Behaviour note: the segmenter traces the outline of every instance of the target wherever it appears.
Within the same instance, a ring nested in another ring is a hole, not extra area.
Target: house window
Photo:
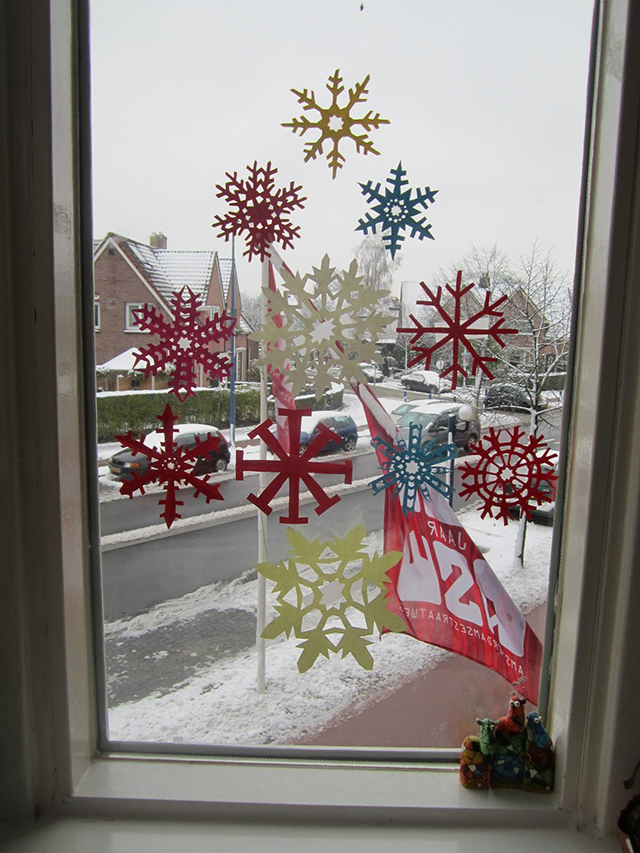
[[[100,331],[101,324],[100,319],[101,321],[100,300],[97,296],[94,301],[94,331]]]
[[[187,749],[197,743],[212,750],[439,749],[452,757],[465,736],[475,732],[476,716],[500,716],[505,706],[498,701],[480,710],[474,697],[492,694],[508,698],[509,681],[459,658],[452,662],[445,653],[404,635],[376,639],[374,668],[367,669],[369,650],[354,642],[360,655],[318,656],[309,673],[296,652],[304,636],[269,636],[265,654],[266,691],[258,686],[257,612],[266,599],[267,620],[273,622],[282,606],[271,587],[265,600],[255,570],[258,561],[255,506],[247,497],[258,493],[258,479],[249,482],[239,507],[180,492],[170,528],[165,536],[163,514],[167,512],[167,496],[137,495],[126,503],[113,499],[121,484],[101,476],[102,606],[105,615],[105,728],[102,743],[140,749],[142,743],[161,743],[168,750]],[[402,154],[407,186],[439,189],[427,213],[436,241],[412,239],[409,230],[400,248],[404,276],[427,283],[439,262],[455,265],[461,246],[472,247],[481,220],[483,232],[505,240],[516,260],[534,244],[541,213],[531,199],[531,176],[545,176],[551,162],[559,183],[553,196],[554,244],[562,247],[561,264],[570,270],[575,255],[590,24],[590,9],[576,9],[560,23],[550,11],[536,9],[519,20],[526,43],[516,46],[500,3],[470,11],[466,25],[484,35],[480,60],[477,52],[461,53],[468,64],[462,76],[443,75],[438,87],[437,120],[415,108],[415,99],[390,96],[424,75],[422,33],[440,31],[438,49],[447,68],[452,68],[446,47],[458,43],[456,23],[444,14],[438,25],[421,4],[413,4],[403,19],[403,36],[413,40],[414,50],[390,38],[388,17],[366,5],[350,26],[366,21],[395,55],[369,69],[368,103],[391,123],[371,132],[385,157],[364,157],[353,149],[353,140],[343,139],[345,167],[333,176],[323,158],[304,164],[304,140],[291,139],[276,179],[304,183],[322,168],[337,179],[310,194],[305,209],[312,236],[300,272],[312,278],[327,251],[335,264],[359,217],[366,217],[367,200],[360,195],[358,210],[352,213],[347,177],[353,168],[386,186],[389,159]],[[385,500],[372,501],[368,479],[377,468],[362,408],[346,382],[343,405],[358,418],[357,489],[331,484],[341,501],[325,513],[315,514],[310,492],[309,526],[297,529],[306,535],[344,538],[366,519],[366,547],[372,554],[383,545]],[[112,63],[121,53],[122,26],[97,2],[92,17],[95,134],[102,125],[99,115],[111,113],[113,86],[136,80],[136,67]],[[500,528],[501,546],[485,558],[513,583],[510,592],[542,639],[545,621],[545,595],[534,596],[533,570],[510,575],[518,525],[515,520]],[[305,63],[292,69],[283,48],[290,45],[293,34],[274,24],[265,35],[279,69],[264,93],[290,75],[291,85],[314,90],[319,101],[327,97],[327,79]],[[384,243],[370,235],[355,253],[367,275],[362,287],[393,287],[396,263]],[[231,161],[235,135],[244,135],[246,108],[225,116],[226,159],[207,163],[220,182],[247,164]],[[268,562],[288,560],[287,524],[282,524],[286,495],[267,519]],[[548,572],[553,528],[529,526],[524,562]],[[209,419],[212,426],[226,428],[229,419],[216,388],[210,394],[214,402],[197,408],[190,398],[176,417]],[[464,527],[489,549],[491,520],[462,501],[454,506]],[[528,434],[530,420],[503,406],[482,416],[484,433],[518,427]],[[480,384],[466,376],[476,364],[471,353],[460,353],[460,382],[439,404],[449,409],[455,393],[479,399]],[[101,199],[113,197],[113,170],[102,173],[96,160],[93,202],[101,209]],[[123,207],[137,204],[127,187],[139,187],[140,171],[129,172],[132,156],[121,164]],[[522,373],[523,356],[511,346],[511,366],[501,349],[491,340],[482,343],[490,365],[501,358],[510,366]],[[284,140],[286,115],[274,122],[266,99],[264,116],[255,118],[256,128],[269,127],[267,137]],[[547,75],[555,82],[540,93],[540,43],[547,45],[545,55],[558,57],[559,65]],[[237,237],[238,283],[257,281],[259,262],[245,260]],[[380,740],[371,742],[366,735],[366,715],[376,712],[398,724],[382,726]],[[246,434],[260,419],[256,408],[251,413],[235,406],[247,432],[242,436],[244,459],[255,452]],[[398,380],[375,391],[389,410],[401,403]],[[244,9],[231,7],[230,42],[246,35]],[[474,133],[456,134],[456,154],[452,154],[451,129],[459,123],[463,101],[474,117],[464,116]],[[138,434],[155,425],[161,409],[124,425]],[[188,62],[176,63],[183,90],[199,84]],[[497,297],[512,279],[493,268],[487,282]],[[126,38],[149,38],[148,21],[129,22]],[[444,374],[455,347],[436,353],[443,382],[451,383],[451,374]],[[326,356],[319,344],[326,327],[306,352],[314,352],[315,363],[309,371],[311,377]],[[548,431],[560,448],[562,412],[556,407]],[[129,153],[148,152],[148,138],[128,136]],[[551,109],[566,126],[549,137],[545,119]],[[224,46],[208,59],[213,76],[225,65]],[[197,705],[204,715],[204,704],[214,710],[200,726],[200,711],[187,721],[183,714]],[[132,313],[141,303],[127,303],[126,331],[138,331]],[[495,130],[495,116],[517,103],[499,134]],[[415,416],[426,431],[443,409]],[[316,404],[315,388],[301,388],[300,395],[308,408]],[[202,610],[198,618],[182,619],[196,595]],[[224,200],[211,196],[211,219],[225,212]],[[302,40],[310,20],[301,14],[294,37]],[[258,160],[270,150],[258,133],[255,156]],[[245,373],[245,352],[236,351],[237,377]],[[182,15],[182,23],[198,33],[202,22]],[[436,437],[446,439],[448,418],[440,421]],[[406,681],[412,681],[413,701],[404,701]],[[296,266],[296,254],[282,251],[289,266]],[[295,96],[290,101],[291,116],[300,111]],[[425,157],[424,135],[434,140]],[[239,106],[245,96],[242,86],[235,93]],[[570,62],[565,55],[568,43],[575,52]],[[105,223],[105,230],[118,230],[118,223]],[[165,38],[174,37],[168,18]],[[527,104],[521,104],[520,91],[527,91]],[[557,139],[571,140],[559,151]],[[201,691],[187,704],[189,691]],[[167,177],[167,161],[163,160],[163,178]]]
[[[144,308],[147,303],[137,302],[127,302],[125,305],[125,331],[130,332],[134,332],[146,334],[148,332],[142,331],[138,325],[135,312]]]

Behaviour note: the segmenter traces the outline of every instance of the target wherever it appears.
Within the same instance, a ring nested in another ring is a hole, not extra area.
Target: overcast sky
[[[347,265],[362,234],[353,230],[369,208],[357,182],[382,182],[401,159],[411,186],[440,191],[427,214],[435,240],[405,239],[396,280],[426,280],[471,247],[498,245],[514,257],[526,252],[535,240],[553,251],[562,269],[571,270],[574,262],[592,9],[587,0],[363,0],[327,0],[226,0],[92,0],[93,164],[94,235],[101,238],[110,230],[147,243],[152,231],[163,231],[173,249],[218,249],[223,257],[231,254],[230,244],[218,238],[210,223],[227,209],[214,190],[227,171],[244,173],[247,163],[271,161],[278,169],[277,182],[302,184],[307,206],[292,216],[302,235],[284,255],[291,268],[307,271],[327,253],[335,265]],[[334,181],[324,159],[303,163],[303,139],[280,125],[302,112],[290,88],[313,88],[321,105],[328,104],[327,77],[339,67],[347,87],[371,74],[368,102],[355,110],[372,108],[391,122],[370,135],[381,156],[357,155],[349,139],[340,144],[348,160]],[[260,281],[260,263],[239,258],[240,289],[256,292]]]

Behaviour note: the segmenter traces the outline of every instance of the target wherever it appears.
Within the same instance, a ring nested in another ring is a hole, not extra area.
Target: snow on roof
[[[168,300],[174,292],[180,290],[186,285],[197,295],[206,300],[213,267],[217,253],[213,250],[174,250],[155,248],[126,238],[123,243],[127,246],[142,267],[148,279],[164,299]]]
[[[223,294],[225,301],[226,301],[231,279],[232,267],[232,259],[228,258],[219,258],[219,264],[221,279]]]
[[[133,370],[136,359],[134,355],[139,349],[136,347],[132,347],[121,353],[113,357],[113,358],[101,365],[97,365],[97,367],[115,371],[126,371]]]

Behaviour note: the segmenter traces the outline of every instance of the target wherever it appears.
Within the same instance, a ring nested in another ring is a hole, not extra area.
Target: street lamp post
[[[468,423],[476,419],[478,414],[476,406],[469,403],[463,403],[457,411],[452,411],[449,415],[449,423],[448,427],[449,433],[448,440],[450,444],[455,444],[455,433],[456,419]],[[447,474],[447,484],[450,488],[449,493],[449,502],[451,507],[453,507],[454,464],[455,456],[451,457]]]

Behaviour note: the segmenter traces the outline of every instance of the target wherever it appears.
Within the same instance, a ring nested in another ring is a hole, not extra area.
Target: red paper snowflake
[[[159,505],[165,507],[160,517],[165,519],[166,524],[169,528],[176,518],[182,518],[176,508],[184,505],[184,501],[178,500],[177,491],[180,486],[191,486],[195,489],[194,497],[204,494],[207,504],[211,500],[223,500],[219,486],[208,482],[208,474],[203,477],[196,475],[198,464],[209,458],[209,454],[219,446],[220,436],[211,435],[203,441],[196,440],[195,447],[178,446],[174,439],[176,417],[168,404],[162,415],[158,417],[162,424],[162,435],[158,447],[135,438],[131,430],[127,435],[115,437],[123,446],[133,451],[133,455],[141,454],[140,467],[141,473],[133,475],[131,479],[122,481],[120,492],[133,498],[133,493],[139,490],[143,495],[145,485],[156,482],[163,485],[167,496],[159,501]]]
[[[480,517],[488,516],[502,518],[506,526],[510,516],[510,510],[516,508],[530,519],[532,511],[541,503],[553,501],[555,494],[555,483],[557,479],[554,456],[544,441],[544,436],[527,436],[524,441],[524,433],[518,426],[507,437],[502,439],[506,432],[499,432],[490,427],[489,434],[477,445],[469,444],[469,451],[481,457],[477,465],[467,462],[460,466],[460,471],[465,484],[459,493],[460,498],[476,495],[485,503]],[[495,516],[492,511],[495,507],[497,511]]]
[[[275,189],[273,177],[278,171],[268,162],[266,168],[259,167],[255,161],[253,166],[246,166],[250,176],[246,181],[238,178],[237,173],[225,173],[229,180],[223,185],[216,185],[217,197],[226,199],[232,209],[224,216],[216,216],[212,227],[219,227],[219,235],[227,240],[232,236],[238,236],[246,231],[247,236],[247,247],[244,253],[251,261],[252,255],[259,255],[261,260],[269,256],[269,246],[273,243],[280,243],[284,249],[292,245],[293,239],[298,237],[300,228],[292,225],[287,215],[296,208],[302,208],[306,197],[300,197],[298,191],[302,189],[291,182],[289,188]]]
[[[452,364],[440,373],[441,378],[451,375],[452,389],[456,388],[459,375],[466,378],[468,374],[461,361],[462,352],[467,351],[472,357],[471,375],[475,375],[478,368],[490,379],[494,378],[486,364],[497,361],[497,358],[478,352],[471,338],[476,337],[490,338],[502,347],[506,346],[501,337],[508,334],[516,334],[518,330],[502,327],[505,321],[502,312],[497,310],[507,299],[506,295],[491,303],[489,291],[485,293],[484,306],[464,320],[462,298],[475,287],[474,283],[462,287],[462,272],[458,270],[455,288],[447,284],[446,289],[453,299],[454,311],[452,316],[443,303],[442,288],[438,287],[435,294],[424,282],[420,283],[428,298],[424,300],[418,300],[417,304],[434,308],[440,316],[442,322],[425,325],[410,314],[414,328],[397,328],[398,332],[412,334],[411,342],[412,348],[417,354],[406,366],[413,367],[424,359],[426,369],[430,369],[432,357],[435,352],[450,343],[452,344]],[[419,344],[420,339],[427,333],[436,334],[435,342],[431,345]]]
[[[330,440],[339,441],[338,435],[322,424],[318,425],[319,435],[300,453],[301,417],[312,415],[312,409],[291,410],[280,408],[278,414],[288,419],[290,452],[286,452],[270,428],[273,424],[268,418],[248,434],[250,438],[260,437],[278,459],[245,461],[242,449],[236,452],[236,480],[243,480],[245,471],[253,471],[275,473],[276,475],[260,495],[250,494],[247,498],[268,516],[272,511],[270,504],[285,483],[289,480],[289,496],[288,515],[280,518],[280,523],[293,524],[308,524],[308,518],[299,516],[300,485],[305,484],[318,504],[315,511],[318,516],[340,500],[338,495],[329,496],[314,478],[314,474],[344,474],[346,484],[352,483],[352,460],[341,462],[315,462],[311,459],[322,450]]]
[[[155,375],[159,372],[174,369],[169,381],[169,389],[182,401],[194,393],[197,384],[196,365],[201,364],[209,377],[221,379],[230,375],[230,364],[223,354],[209,350],[210,344],[230,340],[236,321],[225,313],[202,322],[197,318],[202,309],[199,298],[187,286],[172,296],[174,319],[173,323],[167,321],[155,307],[147,305],[134,311],[137,326],[142,330],[157,334],[161,342],[142,347],[136,357],[134,368],[142,370],[145,376]]]

